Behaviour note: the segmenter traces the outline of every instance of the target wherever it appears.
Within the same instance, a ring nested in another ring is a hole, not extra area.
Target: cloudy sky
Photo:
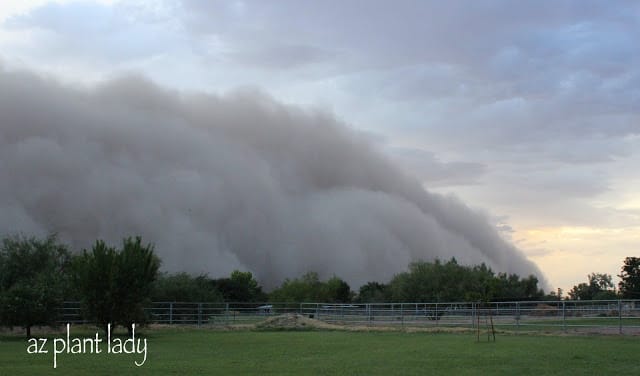
[[[640,46],[640,3],[633,1],[277,1],[203,1],[193,0],[123,1],[113,0],[79,1],[3,0],[0,4],[0,64],[7,70],[29,70],[81,87],[126,73],[137,72],[163,85],[182,90],[222,94],[242,87],[260,90],[281,102],[328,111],[369,137],[410,173],[417,174],[429,191],[453,195],[490,216],[499,230],[543,270],[551,286],[566,289],[584,280],[589,272],[618,273],[624,257],[640,253]]]

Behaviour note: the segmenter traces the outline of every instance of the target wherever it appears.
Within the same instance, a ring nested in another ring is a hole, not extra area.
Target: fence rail
[[[617,333],[623,334],[640,333],[640,300],[567,301],[529,301],[482,303],[464,302],[438,303],[359,303],[347,304],[325,303],[232,303],[184,302],[155,302],[145,309],[149,323],[173,325],[219,326],[258,323],[271,316],[294,313],[329,323],[345,325],[478,328],[490,319],[496,328],[508,330]],[[80,302],[66,302],[59,310],[61,323],[87,323],[82,314]]]

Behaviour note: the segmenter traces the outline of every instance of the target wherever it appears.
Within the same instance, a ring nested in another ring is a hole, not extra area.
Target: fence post
[[[172,324],[173,324],[173,302],[170,303],[169,312],[169,323]]]
[[[520,306],[519,302],[516,302],[516,319],[517,331],[519,331],[520,327]]]
[[[198,303],[198,327],[200,327],[202,320],[202,303]]]
[[[401,322],[401,326],[404,327],[404,316],[403,309],[404,303],[400,303],[400,310]]]
[[[563,330],[566,334],[567,329],[566,324],[566,305],[564,301],[562,303],[562,314],[563,326]]]
[[[622,308],[621,301],[619,298],[618,303],[618,309],[619,327],[619,334],[622,334],[622,312],[621,314]]]
[[[226,303],[225,306],[225,320],[226,324],[229,324],[229,303]]]
[[[475,328],[475,303],[472,302],[471,305],[471,320],[472,328]]]
[[[479,326],[479,319],[478,304],[477,302],[473,302],[472,305],[472,327],[475,328],[478,324]]]

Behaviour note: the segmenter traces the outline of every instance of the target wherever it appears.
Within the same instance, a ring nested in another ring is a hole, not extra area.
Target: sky
[[[85,1],[4,0],[0,4],[0,65],[6,70],[28,70],[82,88],[125,74],[136,73],[176,90],[224,94],[240,89],[258,90],[283,103],[326,111],[363,134],[408,172],[418,177],[427,191],[453,196],[487,215],[503,237],[515,245],[544,272],[550,287],[568,289],[594,272],[618,275],[624,258],[640,253],[640,49],[640,3],[635,1],[312,1],[199,1],[195,0],[121,1],[117,0]]]

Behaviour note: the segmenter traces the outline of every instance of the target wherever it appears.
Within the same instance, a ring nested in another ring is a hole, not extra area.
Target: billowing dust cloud
[[[224,96],[172,92],[139,78],[126,77],[91,88],[73,88],[27,73],[8,72],[0,70],[0,236],[17,232],[39,235],[55,232],[76,249],[88,247],[99,237],[117,245],[123,236],[138,235],[155,244],[165,270],[207,273],[213,277],[225,276],[234,269],[250,270],[267,288],[308,271],[316,271],[324,278],[335,274],[345,279],[355,288],[371,280],[387,282],[394,274],[404,270],[411,260],[455,257],[462,264],[486,263],[496,271],[542,276],[538,268],[513,246],[503,240],[485,218],[454,199],[426,192],[417,180],[406,175],[367,140],[330,115],[283,105],[256,92],[241,92]]]

